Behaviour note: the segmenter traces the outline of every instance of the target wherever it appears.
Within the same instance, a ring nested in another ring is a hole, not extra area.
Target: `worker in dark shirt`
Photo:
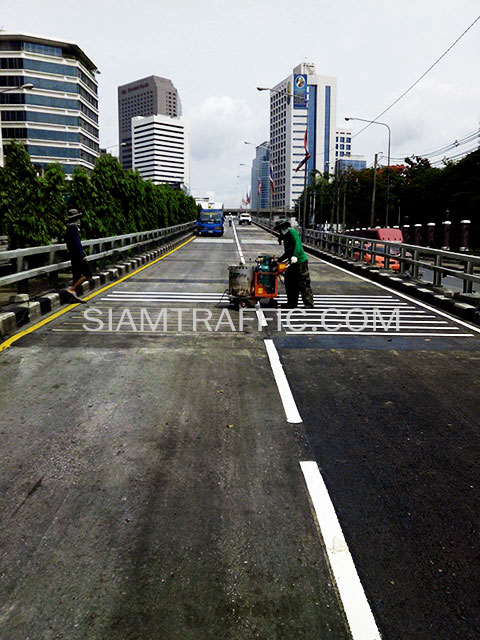
[[[301,239],[297,231],[291,227],[288,220],[284,219],[276,222],[274,226],[274,230],[280,233],[278,241],[284,243],[284,254],[278,258],[278,262],[283,262],[290,261],[290,266],[286,269],[284,278],[287,297],[287,301],[286,308],[296,308],[298,305],[298,296],[300,292],[305,308],[314,308],[314,301],[308,266],[308,259],[302,245]]]
[[[83,282],[92,277],[85,255],[82,245],[79,232],[80,226],[80,218],[82,214],[75,209],[71,209],[68,216],[65,236],[65,240],[71,261],[72,268],[73,282],[72,286],[66,290],[74,300],[78,302],[84,302],[77,293]]]

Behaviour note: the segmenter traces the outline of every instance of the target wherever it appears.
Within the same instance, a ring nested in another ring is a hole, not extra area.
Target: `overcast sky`
[[[314,62],[318,73],[337,77],[337,126],[345,124],[345,115],[373,119],[410,86],[480,14],[480,0],[301,0],[49,0],[0,0],[0,27],[10,33],[30,33],[76,42],[99,67],[100,129],[101,147],[118,144],[117,86],[152,74],[170,78],[180,94],[184,113],[191,125],[191,187],[194,195],[210,195],[230,206],[237,206],[250,185],[250,171],[240,163],[250,165],[255,148],[244,144],[245,140],[258,144],[269,138],[268,94],[256,92],[256,86],[271,86],[285,78],[300,61]],[[480,117],[480,20],[431,72],[408,95],[380,119],[392,128],[392,158],[415,154],[420,155],[447,144],[478,129]],[[387,129],[376,124],[354,139],[352,153],[364,155],[371,165],[375,151],[387,153]],[[351,123],[355,134],[362,123]]]

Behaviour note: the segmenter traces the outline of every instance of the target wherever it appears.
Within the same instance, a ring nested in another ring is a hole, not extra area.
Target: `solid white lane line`
[[[277,351],[272,339],[265,339],[264,341],[267,352],[274,376],[282,402],[286,416],[287,422],[294,424],[298,424],[302,422],[302,419],[299,413]]]
[[[448,314],[429,305],[400,292],[396,292],[396,294],[414,304],[422,307],[434,312],[439,315],[443,316],[455,323],[459,324],[468,329],[480,334],[480,328],[458,319]],[[349,271],[343,268],[321,259],[319,261],[345,273],[389,292],[392,290],[386,286]]]
[[[329,336],[347,335],[356,336],[378,336],[382,337],[389,336],[407,336],[411,337],[415,336],[420,337],[448,337],[452,338],[463,337],[475,337],[474,334],[454,334],[432,333],[417,333],[395,332],[374,332],[370,333],[365,331],[357,332],[345,331],[347,332],[335,331],[330,332],[324,331],[286,331],[286,335],[291,335],[302,336],[306,335]]]
[[[245,260],[243,254],[240,242],[237,234],[236,227],[235,223],[232,223],[233,231],[235,239],[237,245],[237,249],[238,251],[241,264],[243,265],[245,264]]]
[[[266,319],[263,311],[261,307],[259,302],[257,302],[255,306],[255,309],[257,317],[259,324],[259,326],[264,327],[268,326],[268,323]]]
[[[300,463],[320,531],[326,550],[331,569],[334,576],[352,636],[353,640],[382,640],[379,631],[345,539],[332,502],[316,462],[312,461],[305,461]]]
[[[337,326],[338,324],[342,324],[342,320],[338,319],[325,320],[325,322],[317,322],[319,321],[305,319],[304,321],[299,320],[281,323],[285,326],[289,325],[293,328],[304,325],[307,326]],[[448,325],[448,321],[434,321],[428,320],[424,321],[416,320],[401,320],[398,324],[405,325],[414,325],[407,328],[414,328],[418,325],[428,325],[428,327],[417,327],[420,328],[438,328],[433,325]],[[379,323],[371,320],[364,322],[361,320],[350,319],[349,325],[354,326],[378,326]],[[461,330],[457,327],[446,326],[445,329],[452,330]]]

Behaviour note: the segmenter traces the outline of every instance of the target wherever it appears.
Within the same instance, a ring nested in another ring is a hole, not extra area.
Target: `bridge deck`
[[[475,601],[480,579],[472,560],[478,552],[479,333],[468,324],[313,258],[309,261],[317,307],[311,311],[299,310],[277,322],[277,312],[263,309],[269,325],[258,331],[256,313],[239,329],[239,312],[229,311],[234,330],[227,321],[227,266],[238,261],[237,243],[229,226],[223,239],[196,239],[169,256],[19,340],[0,356],[1,449],[0,454],[1,512],[0,636],[6,638],[139,639],[350,638],[376,638],[376,626],[384,638],[478,638],[480,619]],[[321,474],[345,539],[329,540],[328,506],[315,512],[316,499],[299,463],[312,462]],[[275,239],[256,227],[236,229],[246,260],[260,253],[280,253]],[[365,603],[352,602],[354,577],[345,566],[338,574],[337,560],[348,557],[347,544],[365,596]],[[373,330],[373,309],[387,321],[398,308],[399,328]],[[279,354],[288,382],[286,389],[281,381],[266,342]],[[292,419],[290,400],[304,422]]]

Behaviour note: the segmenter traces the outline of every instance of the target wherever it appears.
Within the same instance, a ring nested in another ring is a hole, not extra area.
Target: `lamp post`
[[[302,226],[302,239],[303,241],[307,214],[307,189],[308,167],[308,159],[306,156],[305,161],[304,180],[303,203]],[[257,91],[266,91],[278,93],[283,94],[294,99],[295,100],[296,96],[286,91],[276,89],[267,87],[257,87]],[[307,123],[306,127],[308,132],[309,116],[309,100],[306,94],[304,99],[306,112],[307,112]],[[307,151],[305,148],[305,154]]]
[[[31,89],[35,86],[31,83],[27,83],[19,86],[13,87],[9,87],[4,89],[0,89],[0,93],[4,93],[15,90],[22,89]],[[3,140],[2,136],[1,115],[1,110],[0,113],[0,168],[4,168]]]
[[[389,217],[389,206],[390,184],[390,164],[391,142],[391,130],[388,124],[374,120],[374,121],[369,120],[356,117],[345,117],[345,121],[355,121],[355,120],[369,123],[370,124],[376,124],[381,125],[387,127],[388,131],[388,153],[387,176],[387,190],[386,207],[386,211],[385,226],[388,227]]]

